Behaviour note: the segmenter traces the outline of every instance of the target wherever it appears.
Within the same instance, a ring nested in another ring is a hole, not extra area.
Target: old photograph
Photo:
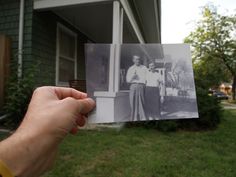
[[[100,123],[111,122],[144,121],[166,119],[175,119],[198,118],[198,114],[196,96],[190,49],[189,45],[185,44],[131,44],[113,45],[93,44],[87,46],[87,87],[89,94],[96,100],[97,108],[90,117],[92,122]]]

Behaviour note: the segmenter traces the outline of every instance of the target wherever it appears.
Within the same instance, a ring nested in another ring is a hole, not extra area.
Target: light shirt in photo
[[[137,66],[135,65],[132,66],[128,69],[126,77],[126,81],[129,83],[140,83],[145,84],[146,80],[146,74],[147,70],[146,66],[142,65]],[[137,75],[137,78],[133,79],[132,79],[135,74]]]
[[[157,87],[159,86],[159,82],[161,79],[160,74],[156,72],[153,72],[148,70],[146,74],[146,86],[153,87]]]

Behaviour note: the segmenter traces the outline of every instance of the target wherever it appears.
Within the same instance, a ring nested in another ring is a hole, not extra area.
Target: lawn
[[[109,129],[95,130],[90,131],[82,130],[75,136],[70,135],[63,143],[60,147],[60,151],[53,170],[43,177],[223,177],[236,177],[236,110],[224,111],[224,117],[218,129],[209,131],[192,132],[182,131],[168,133],[164,133],[149,129],[141,128],[124,128],[118,131]]]

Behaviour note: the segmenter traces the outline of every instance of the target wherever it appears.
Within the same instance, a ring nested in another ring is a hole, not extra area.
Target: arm
[[[131,83],[133,79],[131,68],[132,67],[130,67],[127,72],[126,78],[126,82],[129,83]]]
[[[20,177],[35,177],[39,176],[44,172],[51,168],[59,145],[69,132],[74,133],[77,131],[77,125],[82,126],[85,124],[85,115],[93,109],[95,105],[94,101],[92,99],[88,98],[86,94],[70,88],[48,87],[42,87],[35,90],[34,92],[26,114],[23,121],[14,134],[0,143],[0,159],[5,163],[15,176]]]

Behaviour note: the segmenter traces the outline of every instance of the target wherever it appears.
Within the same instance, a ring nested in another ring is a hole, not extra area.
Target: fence
[[[9,75],[10,69],[9,71],[10,59],[11,53],[10,48],[11,50],[11,45],[10,38],[4,35],[1,35],[0,33],[0,108],[1,108],[4,102],[4,94],[6,82]]]

